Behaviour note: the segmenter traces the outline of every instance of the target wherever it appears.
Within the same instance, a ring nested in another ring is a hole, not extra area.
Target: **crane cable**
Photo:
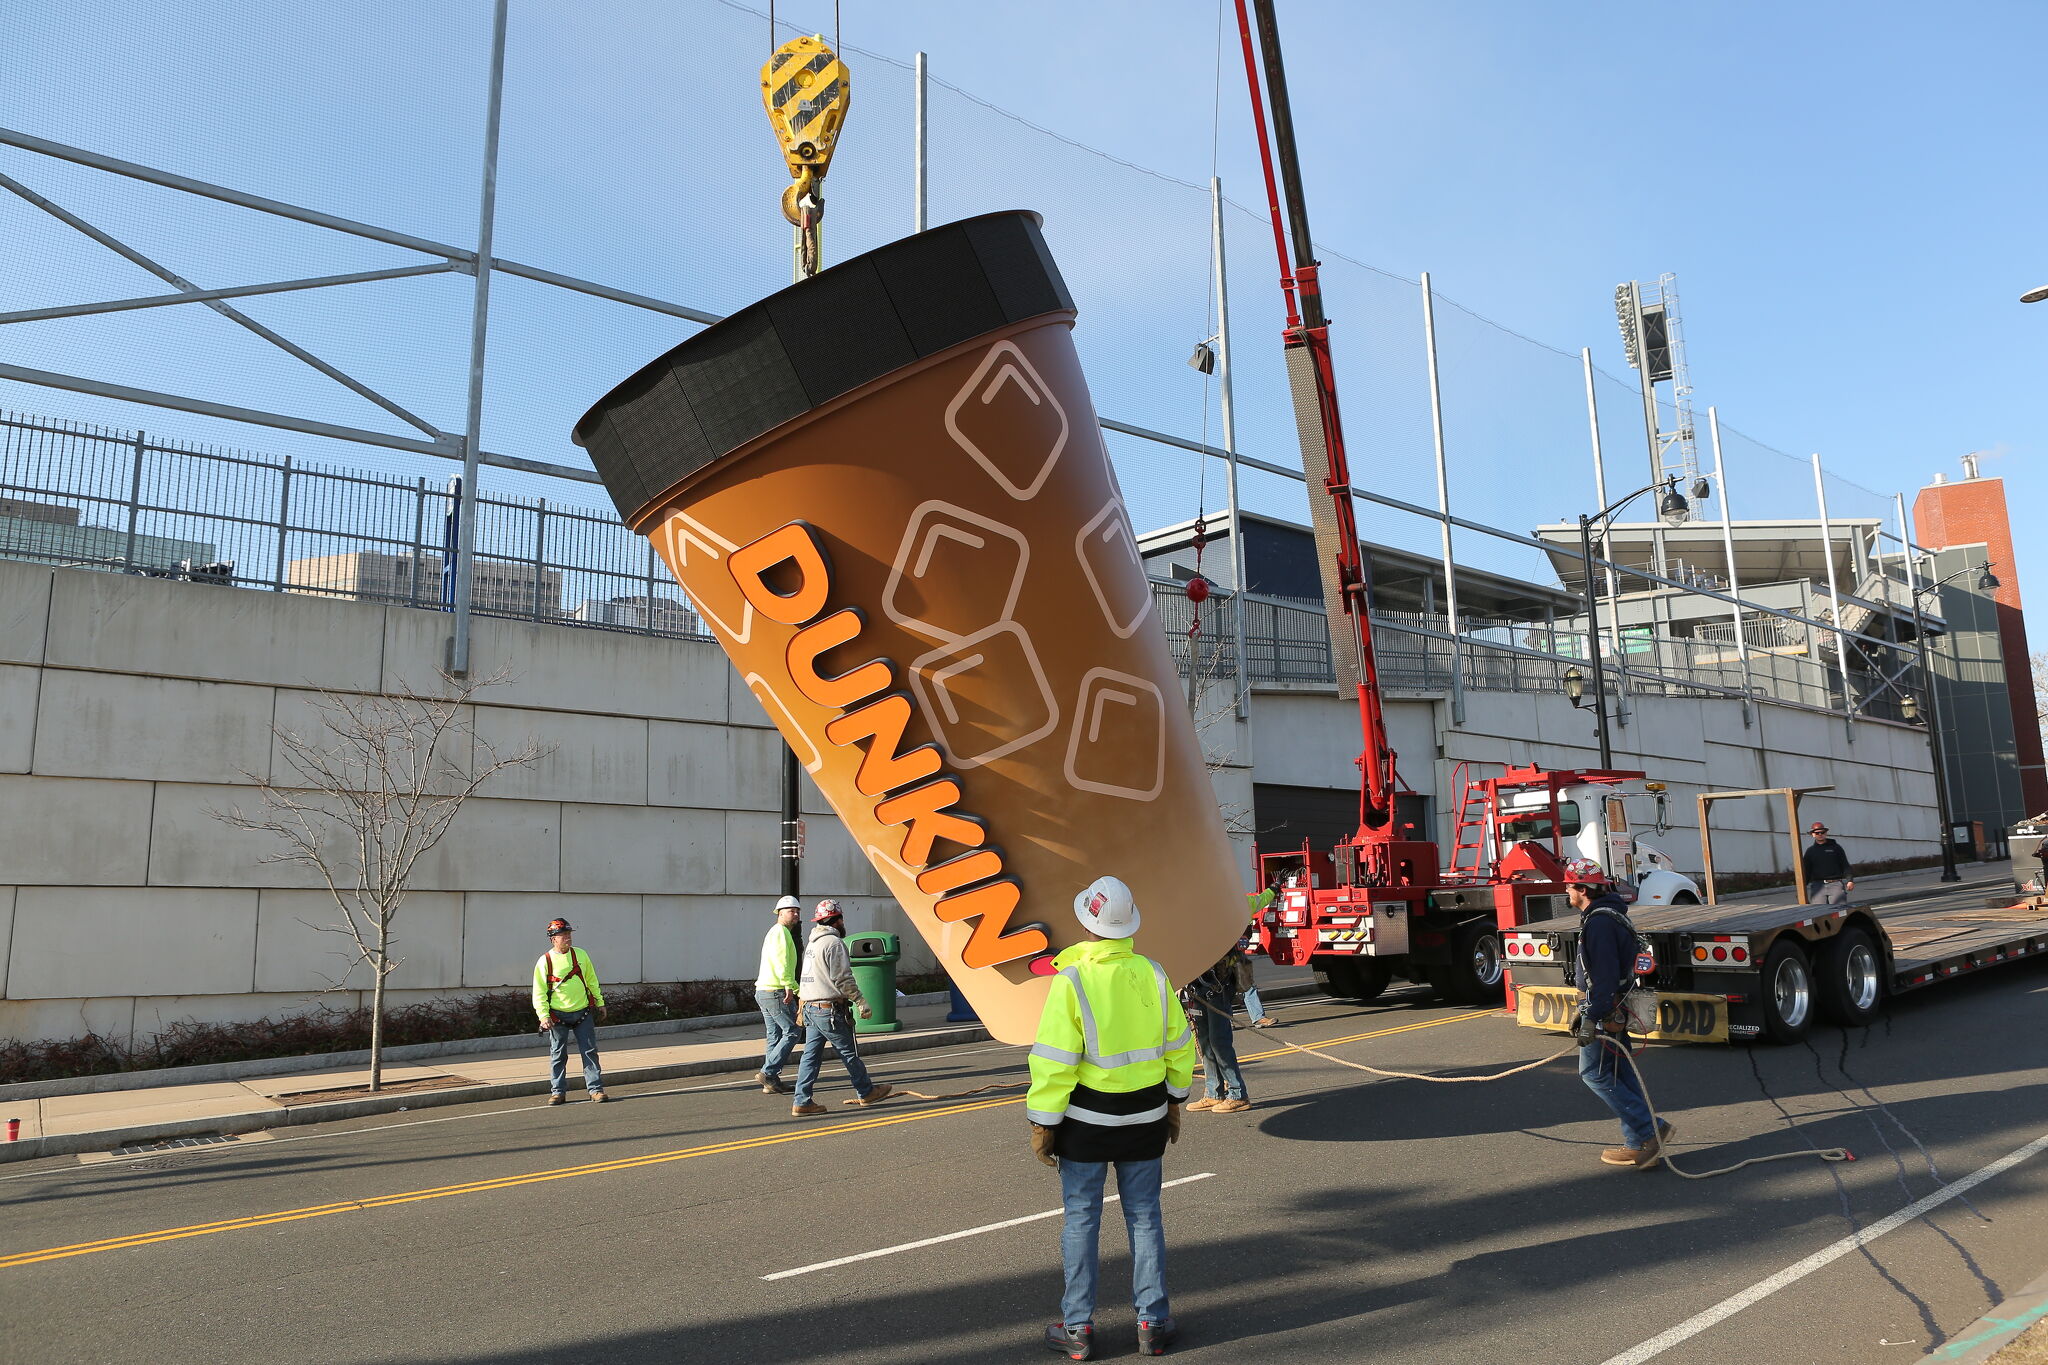
[[[1578,1053],[1581,1047],[1576,1043],[1548,1056],[1495,1073],[1472,1076],[1443,1076],[1424,1073],[1386,1070],[1333,1055],[1319,1049],[1275,1038],[1283,1047],[1333,1063],[1389,1079],[1413,1080],[1441,1084],[1474,1083],[1496,1081],[1529,1072]],[[1728,1174],[1746,1167],[1772,1161],[1816,1157],[1827,1162],[1852,1162],[1857,1158],[1846,1148],[1830,1148],[1778,1153],[1746,1159],[1724,1167],[1696,1172],[1683,1171],[1663,1150],[1659,1142],[1662,1163],[1681,1178],[1697,1180]],[[1661,1132],[1666,1121],[1658,1114],[1647,1083],[1629,1047],[1607,1035],[1600,1041],[1628,1063],[1656,1131]],[[1248,1028],[1197,994],[1190,993],[1197,1004],[1209,1012],[1225,1019],[1235,1032]]]

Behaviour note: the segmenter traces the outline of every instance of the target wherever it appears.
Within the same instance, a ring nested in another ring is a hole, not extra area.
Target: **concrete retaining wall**
[[[336,951],[334,906],[306,869],[261,861],[275,841],[223,825],[212,812],[260,809],[250,775],[290,779],[272,728],[317,726],[316,689],[361,693],[433,683],[450,621],[442,613],[0,562],[0,965],[0,1037],[44,1039],[96,1032],[124,1043],[186,1018],[223,1023],[356,1000],[357,992],[321,993],[349,964]],[[552,750],[536,768],[502,773],[465,807],[441,846],[426,857],[398,928],[395,998],[403,1002],[526,985],[549,917],[567,915],[607,984],[751,977],[778,885],[779,741],[715,645],[479,618],[474,641],[479,670],[511,675],[474,709],[478,736],[504,750],[535,739]],[[909,970],[930,969],[931,958],[815,790],[807,787],[806,899],[830,895],[847,903],[849,926],[905,933]]]

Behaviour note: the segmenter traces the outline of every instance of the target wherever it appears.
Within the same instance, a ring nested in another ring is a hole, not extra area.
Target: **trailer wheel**
[[[1817,967],[1817,991],[1821,1007],[1831,1020],[1848,1028],[1869,1023],[1877,1014],[1884,994],[1884,961],[1873,936],[1864,928],[1851,926],[1824,944]]]
[[[1779,939],[1768,952],[1761,975],[1764,1035],[1772,1042],[1783,1044],[1795,1042],[1805,1036],[1813,1022],[1815,992],[1813,974],[1806,954],[1798,941],[1788,936]]]
[[[1350,960],[1332,959],[1317,968],[1318,983],[1331,995],[1363,1003],[1377,998],[1389,983],[1392,974],[1385,960],[1375,957],[1364,957]]]
[[[1483,1005],[1497,1003],[1504,998],[1505,965],[1503,944],[1498,927],[1483,921],[1469,923],[1459,932],[1452,961],[1448,966],[1433,966],[1428,969],[1428,978],[1433,990],[1454,1004]]]

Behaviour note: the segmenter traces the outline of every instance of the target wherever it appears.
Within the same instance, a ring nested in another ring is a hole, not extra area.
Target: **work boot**
[[[856,1099],[855,1103],[861,1106],[871,1106],[880,1103],[894,1093],[893,1087],[887,1084],[876,1084],[867,1094]]]
[[[1220,1113],[1234,1113],[1248,1110],[1251,1106],[1248,1099],[1238,1098],[1231,1098],[1220,1101],[1212,1107],[1211,1112]]]
[[[1092,1324],[1075,1329],[1067,1327],[1063,1322],[1056,1322],[1045,1328],[1044,1343],[1051,1349],[1077,1361],[1090,1359],[1092,1354]]]
[[[1186,1105],[1187,1111],[1206,1111],[1216,1108],[1221,1101],[1212,1096],[1205,1096]]]
[[[564,1094],[558,1093],[552,1093],[546,1103],[550,1106],[562,1105],[566,1102],[566,1098]]]
[[[779,1078],[764,1071],[756,1072],[755,1080],[762,1086],[762,1093],[775,1094],[788,1093],[788,1087],[781,1082]]]
[[[1138,1354],[1145,1356],[1155,1356],[1165,1354],[1178,1335],[1177,1324],[1169,1317],[1155,1322],[1142,1320],[1138,1323]]]
[[[1251,1023],[1250,1027],[1257,1029],[1264,1029],[1277,1026],[1278,1022],[1274,1016],[1267,1015]]]
[[[591,1103],[605,1103],[610,1100],[606,1092],[601,1090],[591,1091],[589,1097]]]
[[[830,1111],[826,1106],[812,1102],[792,1106],[791,1112],[793,1117],[808,1117],[826,1114]]]

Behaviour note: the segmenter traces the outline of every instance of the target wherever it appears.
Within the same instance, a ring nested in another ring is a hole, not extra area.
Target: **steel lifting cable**
[[[1330,1054],[1319,1049],[1276,1038],[1272,1040],[1291,1050],[1385,1078],[1444,1084],[1492,1082],[1532,1071],[1577,1053],[1581,1047],[1576,1043],[1548,1056],[1495,1073],[1472,1076],[1445,1076],[1381,1069]],[[1766,1162],[1814,1157],[1830,1162],[1854,1162],[1854,1154],[1843,1148],[1813,1149],[1754,1157],[1723,1167],[1694,1173],[1679,1168],[1662,1149],[1660,1140],[1660,1156],[1664,1165],[1683,1179],[1707,1179]],[[1665,1122],[1656,1109],[1649,1087],[1629,1048],[1609,1037],[1601,1040],[1628,1062],[1655,1128],[1660,1132]],[[1225,1020],[1234,1031],[1246,1031],[1247,1027],[1197,995],[1196,1004]]]

